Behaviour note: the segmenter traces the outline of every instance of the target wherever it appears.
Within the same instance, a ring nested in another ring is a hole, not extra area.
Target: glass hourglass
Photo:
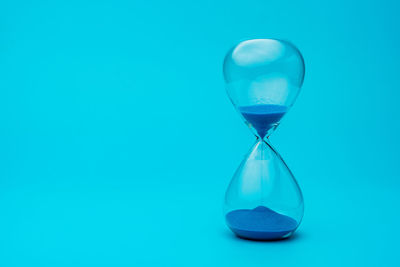
[[[304,79],[304,60],[298,49],[289,42],[273,39],[257,39],[240,42],[227,53],[224,62],[224,76],[228,95],[236,109],[257,138],[254,145],[245,157],[236,171],[225,194],[224,212],[227,225],[236,235],[242,238],[257,240],[274,240],[286,238],[292,235],[302,220],[304,207],[302,193],[293,175],[281,157],[271,145],[268,138],[278,125],[283,116],[288,112],[298,95]]]

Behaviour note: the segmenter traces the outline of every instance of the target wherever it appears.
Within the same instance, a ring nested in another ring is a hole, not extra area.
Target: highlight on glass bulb
[[[227,52],[224,62],[223,70],[228,95],[234,106],[245,122],[257,137],[256,142],[236,171],[225,194],[224,212],[227,225],[238,237],[257,240],[273,240],[286,238],[292,235],[302,220],[304,207],[302,193],[293,175],[281,157],[273,148],[267,138],[275,130],[298,96],[304,77],[304,60],[298,49],[289,42],[275,39],[255,39],[241,42]]]

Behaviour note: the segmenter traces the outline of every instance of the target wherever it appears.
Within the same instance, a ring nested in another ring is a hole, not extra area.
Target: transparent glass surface
[[[227,53],[224,63],[224,71],[227,93],[236,109],[257,138],[256,142],[241,163],[236,171],[226,192],[224,210],[227,225],[236,235],[243,238],[259,240],[275,240],[289,237],[298,228],[303,216],[303,199],[301,191],[293,175],[281,157],[272,147],[269,143],[268,138],[291,107],[298,95],[304,79],[304,61],[298,49],[289,42],[272,39],[256,39],[242,42],[235,46]]]

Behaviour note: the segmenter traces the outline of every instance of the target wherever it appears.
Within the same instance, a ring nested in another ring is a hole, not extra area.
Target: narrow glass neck
[[[259,138],[261,137],[257,137],[256,141],[252,147],[249,154],[249,159],[258,160],[265,160],[269,159],[272,155],[273,150],[269,143],[264,139]]]

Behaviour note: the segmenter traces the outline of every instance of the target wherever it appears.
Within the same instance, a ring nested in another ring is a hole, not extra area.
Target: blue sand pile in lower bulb
[[[253,126],[261,138],[264,138],[268,131],[277,124],[287,111],[287,107],[282,105],[264,104],[260,105],[243,106],[239,107],[239,110],[247,121]]]
[[[226,221],[231,230],[238,236],[242,238],[257,240],[275,240],[287,237],[289,233],[293,232],[297,227],[298,223],[291,217],[283,215],[263,206],[259,206],[254,209],[242,209],[234,210],[226,214]]]

